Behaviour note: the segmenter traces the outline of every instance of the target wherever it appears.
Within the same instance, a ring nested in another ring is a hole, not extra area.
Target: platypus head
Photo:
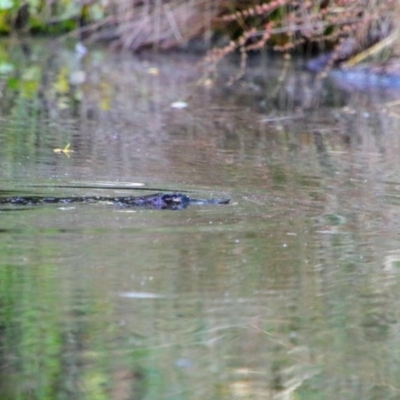
[[[188,196],[178,193],[175,193],[171,194],[163,194],[160,198],[160,206],[161,208],[172,209],[179,209],[186,208],[190,203],[190,199]]]

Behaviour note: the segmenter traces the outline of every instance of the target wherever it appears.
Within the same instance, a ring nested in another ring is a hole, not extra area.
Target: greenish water
[[[0,399],[8,399],[275,399],[400,399],[398,334],[400,291],[400,144],[396,103],[389,104],[396,92],[345,92],[328,82],[315,81],[298,67],[292,66],[282,87],[275,80],[282,67],[267,68],[269,61],[255,59],[244,79],[230,87],[215,83],[212,87],[198,84],[202,71],[195,57],[180,54],[137,56],[93,49],[80,61],[72,51],[45,43],[33,43],[25,53],[19,44],[3,43],[1,59],[14,67],[0,78],[4,91],[0,111],[0,188],[14,195],[123,195],[128,191],[106,187],[141,182],[148,188],[191,190],[199,197],[232,197],[228,206],[191,207],[178,211],[127,209],[105,204],[50,205],[31,207],[1,207],[0,218]],[[220,72],[220,81],[233,72],[227,63]],[[170,104],[184,100],[189,107],[177,110]],[[82,189],[61,189],[62,185],[82,185]],[[71,153],[53,152],[69,144]],[[85,76],[83,82],[71,84],[74,76]]]

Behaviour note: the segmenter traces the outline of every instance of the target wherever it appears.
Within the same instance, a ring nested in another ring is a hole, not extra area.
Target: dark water
[[[179,54],[139,56],[92,48],[82,60],[63,44],[33,43],[28,46],[3,42],[0,63],[2,95],[0,106],[0,167],[1,190],[12,195],[30,194],[60,196],[144,194],[139,187],[132,191],[112,188],[141,183],[143,188],[193,191],[197,197],[231,197],[231,205],[194,207],[179,211],[168,211],[118,208],[107,204],[83,204],[1,208],[0,219],[0,399],[18,399],[400,399],[399,305],[400,301],[400,179],[399,92],[377,90],[366,92],[335,86],[334,82],[316,80],[294,63],[287,66],[281,61],[252,59],[245,77],[230,86],[224,85],[236,71],[233,63],[225,62],[215,80],[202,81],[203,70],[197,57]],[[170,106],[177,101],[188,103],[185,109]],[[53,152],[70,144],[71,153]],[[78,184],[82,189],[59,187]]]

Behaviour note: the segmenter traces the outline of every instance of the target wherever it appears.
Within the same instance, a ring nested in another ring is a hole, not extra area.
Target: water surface
[[[119,208],[109,204],[87,204],[5,207],[0,210],[0,399],[292,399],[394,399],[399,397],[398,344],[400,267],[400,182],[397,93],[386,89],[364,92],[335,86],[334,81],[321,81],[303,71],[295,62],[287,66],[280,60],[252,58],[246,75],[231,86],[225,85],[236,71],[234,60],[221,65],[218,76],[204,82],[200,57],[180,54],[135,55],[94,48],[81,60],[67,47],[37,41],[26,46],[4,42],[1,63],[13,66],[0,80],[5,89],[0,109],[0,188],[12,195],[78,196],[89,195],[116,196],[147,193],[143,189],[187,190],[195,197],[232,197],[227,206],[197,206],[178,211]],[[176,109],[173,102],[187,102],[187,108]],[[70,144],[71,153],[53,152]],[[144,184],[129,191],[123,185]],[[284,84],[277,81],[285,73]]]

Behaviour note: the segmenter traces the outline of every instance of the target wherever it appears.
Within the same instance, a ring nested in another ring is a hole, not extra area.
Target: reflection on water
[[[81,204],[20,206],[17,212],[0,211],[0,399],[230,399],[234,398],[287,399],[393,399],[398,397],[398,339],[400,240],[399,124],[395,107],[386,105],[394,93],[346,93],[293,67],[282,87],[273,79],[281,70],[256,59],[244,79],[230,87],[198,85],[201,71],[192,56],[177,55],[142,57],[93,49],[83,61],[64,49],[55,53],[35,42],[28,52],[9,47],[9,61],[24,78],[20,87],[12,87],[14,75],[0,78],[8,84],[0,110],[0,156],[2,189],[11,196],[32,193],[48,196],[127,195],[123,182],[145,183],[145,188],[156,187],[193,191],[197,197],[231,197],[231,205],[193,207],[178,211],[167,211],[119,208],[109,204]],[[68,75],[80,70],[87,79],[80,85],[71,85]],[[176,101],[186,101],[189,107],[180,110],[170,107]],[[116,190],[96,188],[97,182],[110,182]],[[53,149],[63,149],[69,142],[73,153],[55,153]],[[219,79],[230,73],[227,64]]]

